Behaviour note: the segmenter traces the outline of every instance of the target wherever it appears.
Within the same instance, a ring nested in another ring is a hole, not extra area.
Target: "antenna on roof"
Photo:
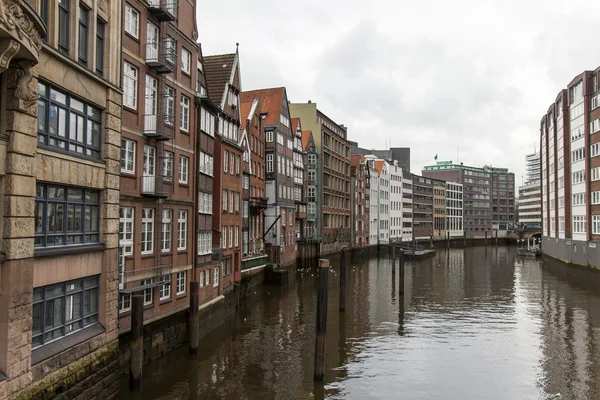
[[[239,46],[239,42],[236,42],[236,52],[238,52]]]

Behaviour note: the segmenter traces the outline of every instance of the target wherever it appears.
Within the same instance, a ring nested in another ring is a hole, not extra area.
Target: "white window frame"
[[[214,267],[213,272],[213,287],[215,287],[215,288],[219,286],[219,280],[220,276],[219,271],[219,267]]]
[[[235,233],[234,246],[237,247],[239,246],[239,226],[236,225],[235,228]]]
[[[265,133],[266,137],[266,142],[273,142],[273,137],[274,131],[268,131]]]
[[[180,130],[185,132],[189,132],[189,115],[190,99],[186,96],[182,94],[181,96],[180,105]]]
[[[137,39],[139,39],[139,27],[140,15],[139,11],[128,4],[126,4],[125,21],[125,32],[131,35]],[[135,24],[133,23],[135,19]]]
[[[210,284],[210,269],[208,269],[204,272],[206,273],[205,276],[205,286],[209,286]]]
[[[174,156],[173,152],[165,151],[164,153],[162,169],[162,173],[165,178],[165,180],[170,182],[172,180],[173,174],[173,160]]]
[[[229,154],[228,150],[224,150],[223,157],[223,172],[226,173],[228,172],[228,166]]]
[[[227,228],[226,226],[222,226],[221,229],[221,235],[222,241],[221,245],[222,249],[226,249],[227,247]]]
[[[229,248],[233,248],[233,226],[229,226]]]
[[[182,251],[187,249],[187,210],[178,210],[178,242],[177,246],[178,251]]]
[[[177,273],[176,282],[176,294],[178,295],[185,294],[186,292],[186,272],[188,271],[181,271]]]
[[[126,61],[124,63],[123,97],[123,105],[137,110],[138,98],[138,82],[139,72],[138,68],[131,64]]]
[[[227,211],[228,207],[228,191],[225,189],[223,189],[222,194],[222,211]]]
[[[153,287],[144,289],[143,297],[143,304],[144,306],[148,305],[152,305],[154,300],[153,295]],[[153,282],[153,278],[148,278],[150,279],[145,279],[141,281],[141,285],[151,285]]]
[[[162,209],[162,219],[161,224],[162,222],[161,237],[161,252],[168,252],[171,250],[172,234],[172,209]],[[168,233],[168,239],[166,236]]]
[[[121,172],[135,174],[135,165],[136,143],[134,140],[126,139],[122,138],[121,141]]]
[[[119,313],[123,313],[127,312],[131,310],[132,297],[130,293],[119,293]]]
[[[169,275],[165,275],[162,279],[162,283],[159,289],[159,301],[163,301],[171,298],[171,276]]]
[[[154,209],[150,208],[142,208],[142,249],[141,254],[153,254],[154,225]],[[150,232],[147,232],[149,228]],[[149,240],[145,239],[149,238]]]
[[[600,234],[600,215],[593,215],[592,218],[592,234]]]
[[[204,283],[205,275],[204,271],[200,271],[199,280],[199,285],[200,287],[204,287]]]
[[[179,163],[179,183],[182,184],[188,184],[188,176],[189,158],[186,156],[180,156]]]
[[[122,248],[123,255],[127,256],[133,254],[134,232],[134,219],[135,211],[133,207],[120,207],[119,230],[119,236],[125,238],[129,235],[130,239],[120,239],[119,244]],[[124,232],[122,232],[122,228],[124,228]],[[130,210],[130,216],[128,215]]]
[[[266,154],[266,172],[269,173],[273,173],[273,154],[269,153],[271,154]]]
[[[175,91],[172,87],[168,86],[166,87],[165,106],[165,123],[169,126],[173,126],[174,122],[175,106],[174,102],[175,98]]]
[[[191,71],[191,53],[186,49],[182,47],[181,66],[181,70],[185,73],[189,75],[190,75]]]

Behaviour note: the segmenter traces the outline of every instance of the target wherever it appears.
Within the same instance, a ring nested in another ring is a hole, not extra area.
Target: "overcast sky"
[[[435,154],[442,160],[457,161],[457,145],[460,162],[476,166],[491,165],[507,167],[516,174],[518,185],[524,172],[524,156],[539,144],[539,121],[560,90],[581,72],[600,66],[600,2],[591,0],[484,0],[433,0],[416,2],[403,0],[307,0],[288,2],[277,0],[247,1],[246,0],[198,2],[198,27],[204,55],[235,52],[235,43],[240,42],[240,59],[243,90],[285,86],[291,102],[316,101],[319,108],[336,122],[347,125],[349,138],[365,148],[411,147],[411,171],[419,173],[424,165],[433,164]]]

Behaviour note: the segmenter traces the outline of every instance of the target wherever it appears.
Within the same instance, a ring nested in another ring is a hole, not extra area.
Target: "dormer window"
[[[238,104],[238,95],[232,90],[230,90],[228,94],[228,103],[233,109],[237,108]]]

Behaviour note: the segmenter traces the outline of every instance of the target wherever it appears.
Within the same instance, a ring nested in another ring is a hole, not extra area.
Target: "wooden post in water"
[[[467,236],[466,231],[464,231],[464,237],[463,235],[464,244],[463,242],[465,249],[467,245]]]
[[[326,328],[327,316],[327,298],[328,286],[329,260],[325,259],[319,259],[319,269],[317,301],[316,324],[315,350],[314,369],[314,380],[318,381],[322,381],[324,377],[325,353]]]
[[[446,233],[446,248],[449,249],[450,247],[450,234],[448,230]]]
[[[399,260],[399,292],[398,290],[399,295],[403,295],[404,293],[404,288],[405,272],[404,268],[405,266],[404,255],[404,251],[400,249]]]
[[[395,245],[393,244],[391,244],[391,251],[392,255],[391,260],[391,264],[392,268],[395,268]]]
[[[142,384],[143,347],[143,294],[139,293],[132,294],[131,327],[130,356],[130,389],[140,389]]]
[[[191,281],[190,284],[190,297],[189,320],[189,350],[190,354],[195,354],[198,352],[199,336],[199,281]]]
[[[339,309],[340,313],[345,311],[346,284],[346,258],[344,249],[342,249],[340,257],[340,290]]]
[[[433,248],[433,235],[430,235],[430,248]]]
[[[488,231],[485,231],[485,246],[487,247]]]

